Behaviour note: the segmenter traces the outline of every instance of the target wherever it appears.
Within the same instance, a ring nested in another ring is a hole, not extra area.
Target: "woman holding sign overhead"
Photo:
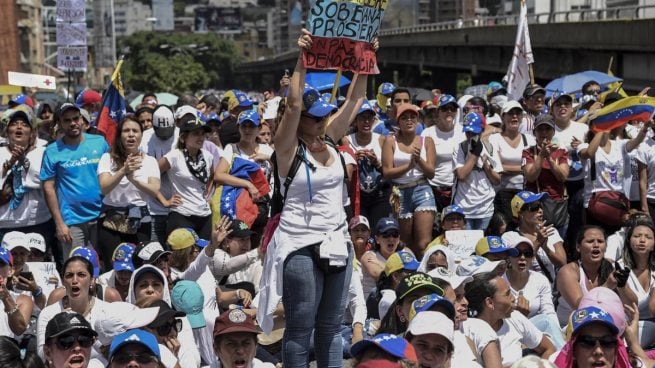
[[[286,325],[283,342],[283,362],[285,367],[307,367],[311,333],[314,333],[315,354],[318,367],[342,366],[342,339],[339,333],[351,276],[353,251],[348,232],[343,204],[347,197],[344,181],[344,165],[333,143],[344,136],[364,98],[367,77],[355,75],[344,103],[339,109],[312,87],[305,84],[306,71],[301,54],[291,77],[285,111],[275,136],[276,153],[274,174],[284,183],[287,178],[291,178],[279,223],[268,246],[261,283],[258,319],[263,330],[269,334],[273,326],[273,313],[281,299],[284,306]],[[305,53],[313,43],[309,33],[304,29],[297,43]]]

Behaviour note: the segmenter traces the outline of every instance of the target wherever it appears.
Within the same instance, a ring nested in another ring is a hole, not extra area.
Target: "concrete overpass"
[[[625,80],[624,85],[627,89],[638,90],[655,83],[655,5],[612,10],[592,10],[532,15],[529,21],[530,32],[535,62],[534,68],[537,81],[543,83],[566,74],[589,69],[605,71],[612,56],[614,73]],[[485,83],[491,80],[500,80],[506,72],[513,50],[516,34],[516,16],[484,18],[462,22],[451,22],[382,30],[380,34],[381,47],[378,53],[378,61],[382,74],[376,77],[376,81],[396,81],[401,85],[431,88],[436,87],[455,92],[457,80],[464,74],[470,75],[474,84]],[[241,88],[274,87],[285,69],[293,69],[298,55],[297,50],[278,55],[266,60],[242,64],[236,69]]]

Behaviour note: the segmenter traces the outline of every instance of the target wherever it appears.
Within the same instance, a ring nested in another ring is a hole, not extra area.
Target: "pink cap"
[[[626,327],[626,319],[623,304],[617,294],[613,291],[604,287],[596,287],[589,291],[580,301],[578,308],[582,308],[592,306],[602,309],[611,315],[615,325],[619,328],[619,334],[622,335]]]

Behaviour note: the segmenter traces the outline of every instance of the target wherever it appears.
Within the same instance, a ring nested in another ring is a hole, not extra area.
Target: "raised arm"
[[[638,147],[644,140],[646,136],[648,129],[652,126],[653,122],[652,119],[651,121],[643,125],[638,134],[635,138],[629,140],[626,144],[626,152],[630,152]]]
[[[346,133],[351,123],[355,118],[358,111],[365,98],[367,81],[367,75],[356,74],[353,79],[347,93],[346,100],[342,106],[329,120],[326,130],[326,134],[332,138],[335,142],[340,140]]]
[[[594,137],[591,141],[588,146],[580,151],[580,158],[584,160],[585,159],[589,159],[594,158],[597,151],[600,146],[602,141],[609,136],[609,132],[599,132],[601,133],[596,133]]]

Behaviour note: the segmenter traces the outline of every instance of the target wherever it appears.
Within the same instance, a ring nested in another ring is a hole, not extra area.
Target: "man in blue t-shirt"
[[[398,125],[395,119],[396,107],[405,104],[413,103],[409,89],[398,87],[391,94],[391,105],[388,109],[386,114],[388,119],[383,119],[373,130],[373,132],[385,136],[396,133],[398,129]],[[424,128],[424,124],[419,123],[416,128],[416,135],[420,135]]]
[[[109,147],[102,136],[83,133],[84,122],[81,116],[79,108],[72,104],[66,103],[59,108],[59,125],[63,136],[46,147],[40,174],[46,201],[56,225],[56,235],[59,241],[60,247],[57,262],[62,262],[67,258],[72,248],[90,243],[95,246],[97,242],[97,220],[101,212],[102,200],[97,174],[97,167],[101,157],[104,153],[109,151]]]

